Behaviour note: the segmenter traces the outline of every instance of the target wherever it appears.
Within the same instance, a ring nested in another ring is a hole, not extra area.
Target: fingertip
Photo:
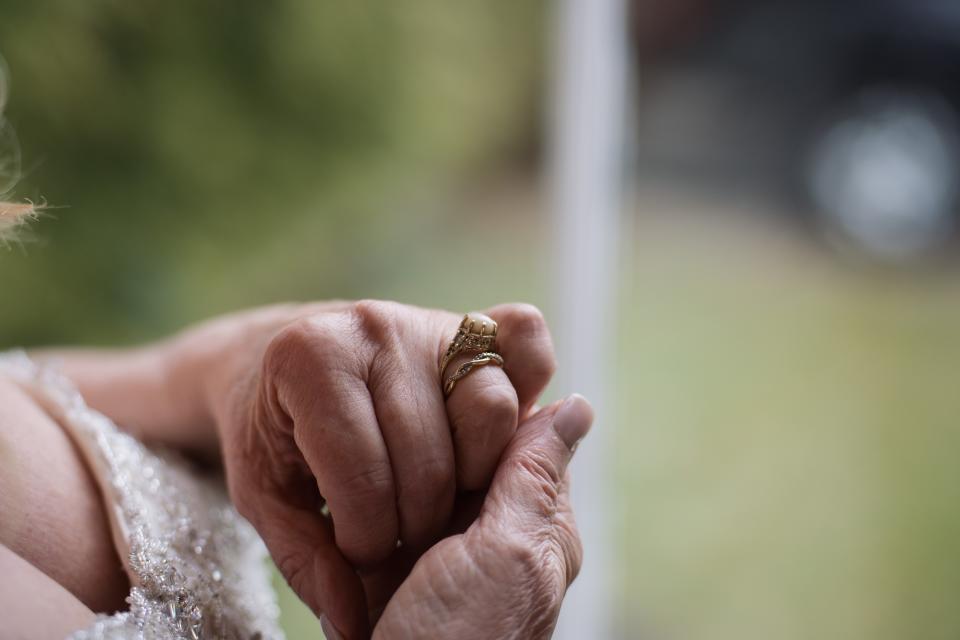
[[[588,432],[594,420],[594,411],[588,400],[580,394],[572,394],[559,406],[553,417],[553,427],[561,439],[571,451],[575,450],[579,443]]]
[[[322,630],[326,639],[327,640],[345,640],[345,636],[341,633],[325,615],[321,615],[319,619]]]
[[[370,637],[370,624],[367,616],[366,597],[361,583],[354,573],[351,578],[334,583],[330,583],[323,585],[327,592],[326,597],[329,605],[321,611],[314,611],[319,614],[322,628],[328,639],[339,638],[345,639]],[[326,620],[326,626],[322,623]]]

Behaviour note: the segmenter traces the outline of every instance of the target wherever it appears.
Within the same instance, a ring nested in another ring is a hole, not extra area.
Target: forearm
[[[52,364],[69,378],[78,388],[88,405],[108,416],[122,428],[144,441],[160,443],[209,458],[217,456],[217,442],[214,428],[205,404],[198,371],[182,360],[177,345],[180,338],[131,349],[60,349],[40,350],[30,354],[36,361]]]
[[[31,355],[36,361],[54,364],[76,385],[90,406],[110,417],[122,428],[144,441],[160,443],[211,459],[219,457],[219,442],[213,416],[213,398],[223,396],[234,377],[258,367],[258,356],[273,333],[300,313],[300,305],[282,305],[228,315],[191,327],[169,339],[149,345],[130,349],[86,349],[58,348],[33,351]]]

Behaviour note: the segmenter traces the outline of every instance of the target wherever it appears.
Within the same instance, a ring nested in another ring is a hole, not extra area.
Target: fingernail
[[[588,432],[592,423],[594,415],[592,407],[584,397],[578,394],[573,394],[564,401],[554,416],[553,424],[554,428],[560,437],[571,450],[575,449],[579,442]]]
[[[326,617],[325,615],[320,615],[320,625],[326,639],[329,640],[344,640],[344,637]]]

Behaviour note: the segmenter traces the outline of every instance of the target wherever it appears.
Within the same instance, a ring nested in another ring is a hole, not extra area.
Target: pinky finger
[[[295,507],[271,496],[258,505],[257,514],[251,520],[266,543],[277,568],[291,587],[319,618],[321,615],[349,637],[367,637],[369,633],[366,602],[363,586],[358,576],[336,546],[329,520],[318,512]]]

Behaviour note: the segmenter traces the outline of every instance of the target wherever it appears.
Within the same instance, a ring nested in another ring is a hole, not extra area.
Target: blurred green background
[[[328,2],[89,2],[0,0],[0,51],[8,63],[11,84],[7,116],[19,135],[25,173],[12,195],[51,205],[23,242],[0,250],[0,347],[48,344],[128,344],[158,337],[226,310],[289,299],[379,297],[462,310],[520,298],[550,309],[552,232],[540,183],[548,78],[549,4],[527,0],[451,3],[435,0]],[[620,350],[610,367],[617,384],[611,431],[617,565],[615,614],[618,637],[686,639],[803,638],[955,638],[960,636],[960,553],[960,486],[957,365],[960,360],[960,281],[952,267],[906,271],[857,267],[836,258],[793,226],[766,214],[766,202],[687,189],[682,176],[662,184],[643,181],[630,194],[619,288]],[[283,586],[278,584],[290,638],[319,637],[318,626]]]
[[[484,190],[476,178],[499,172],[501,159],[529,155],[538,132],[534,126],[541,90],[542,8],[534,2],[494,2],[475,7],[453,7],[444,2],[240,3],[10,2],[1,2],[0,47],[11,71],[8,117],[20,137],[25,175],[14,195],[49,202],[49,220],[37,235],[42,243],[28,247],[29,260],[4,254],[7,298],[31,301],[0,318],[3,340],[15,343],[142,340],[227,308],[287,299],[384,294],[409,279],[407,266],[421,260],[438,218],[450,211],[449,193],[464,186]],[[421,302],[441,302],[433,286],[418,286]],[[463,258],[483,254],[477,246],[458,249]]]

